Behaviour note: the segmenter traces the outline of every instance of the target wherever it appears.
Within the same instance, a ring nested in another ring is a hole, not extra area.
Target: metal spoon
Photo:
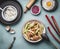
[[[15,38],[14,36],[13,41],[8,49],[12,49],[14,43],[16,39],[16,36]]]
[[[43,39],[49,41],[52,45],[53,43],[53,45],[56,49],[60,49],[51,41],[50,40],[48,37],[46,33],[44,33],[41,35]]]

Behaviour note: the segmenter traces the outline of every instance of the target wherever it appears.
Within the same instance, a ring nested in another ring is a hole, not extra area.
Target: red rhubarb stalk
[[[60,36],[60,29],[54,17],[55,16],[51,16],[52,19],[54,24],[57,29],[59,33]]]
[[[58,32],[52,23],[47,15],[46,14],[46,19],[47,19],[49,23],[57,34],[60,36],[59,32]]]
[[[60,40],[56,38],[52,32],[51,31],[49,27],[47,27],[47,28],[49,32],[55,40],[59,43],[60,43]]]

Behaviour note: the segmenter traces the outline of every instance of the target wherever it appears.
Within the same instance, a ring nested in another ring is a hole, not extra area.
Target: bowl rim
[[[36,15],[40,14],[41,10],[41,8],[37,5],[33,5],[31,8],[31,14]],[[39,8],[39,12],[35,14],[35,13],[32,12],[32,8],[35,6],[37,6]]]
[[[43,33],[46,33],[46,29],[44,24],[40,21],[36,20],[29,20],[29,21],[25,23],[22,29],[22,35],[25,40],[31,43],[36,43],[42,41],[43,38],[40,39],[36,41],[32,41],[26,38],[25,37],[24,32],[23,34],[23,30],[25,26],[28,22],[34,21],[38,21],[36,22],[40,23],[44,25],[44,29]]]
[[[18,13],[16,8],[15,8],[16,7],[12,5],[8,5],[4,7],[2,13],[2,18],[6,21],[12,21],[16,19],[18,14],[17,13]],[[7,20],[5,17],[4,12],[7,7],[11,7],[10,6],[14,8],[16,11],[17,12],[15,17],[14,15],[15,18],[12,20]]]
[[[56,0],[52,0],[55,1],[55,7],[54,5],[53,9],[49,10],[45,9],[42,4],[42,1],[44,0],[41,0],[40,3],[43,9],[48,12],[52,12],[56,10],[58,7],[58,1]]]

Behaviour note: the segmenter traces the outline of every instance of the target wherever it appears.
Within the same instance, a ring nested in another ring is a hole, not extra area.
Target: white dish
[[[7,21],[12,21],[16,19],[17,17],[17,10],[14,6],[10,5],[8,6],[6,6],[2,11],[2,18]]]
[[[48,11],[52,11],[56,10],[56,9],[58,5],[57,0],[41,0],[41,4],[44,10]]]
[[[29,42],[34,43],[36,43],[42,40],[44,38],[39,39],[35,41],[30,40],[27,38],[26,37],[24,33],[25,32],[22,33],[24,38],[25,39]],[[43,34],[44,33],[45,35],[46,31],[44,26],[44,29],[42,33]],[[42,23],[36,20],[30,20],[32,21],[36,21],[40,23]],[[25,25],[29,22],[31,21],[28,21]],[[24,26],[23,29],[24,31]],[[43,23],[42,24],[43,26]]]
[[[31,8],[31,12],[33,15],[37,15],[40,14],[41,10],[41,8],[39,6],[35,5],[34,4]],[[36,13],[36,14],[32,12],[32,8],[35,6],[37,6],[39,9],[38,13]]]
[[[44,0],[42,1],[42,5],[45,9],[49,10],[53,9],[55,5],[55,1],[53,0]],[[48,4],[52,4],[50,5],[48,7]]]

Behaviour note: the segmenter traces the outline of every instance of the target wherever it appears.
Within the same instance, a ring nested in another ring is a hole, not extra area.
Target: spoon
[[[16,36],[15,38],[14,36],[13,41],[8,49],[12,49],[14,43],[16,39]]]
[[[43,39],[49,41],[52,45],[53,43],[53,45],[56,49],[60,49],[51,41],[50,40],[48,37],[46,33],[44,33],[41,35]]]

